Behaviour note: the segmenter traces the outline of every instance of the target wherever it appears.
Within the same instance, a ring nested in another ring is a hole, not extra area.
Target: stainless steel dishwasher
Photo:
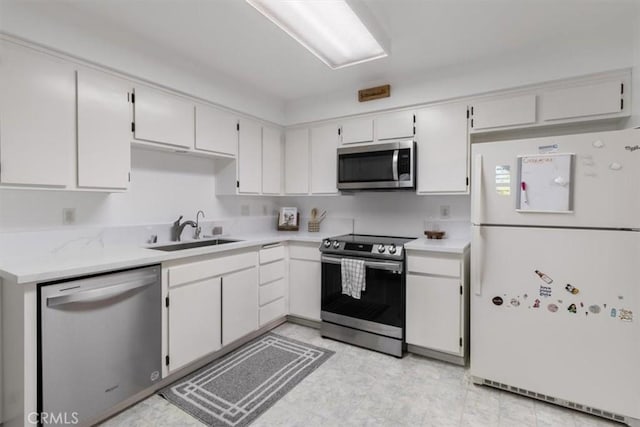
[[[161,294],[160,265],[98,275],[66,281],[40,284],[38,288],[39,306],[39,382],[38,409],[41,425],[61,425],[76,421],[83,424],[151,385],[160,379],[162,362],[161,341]]]

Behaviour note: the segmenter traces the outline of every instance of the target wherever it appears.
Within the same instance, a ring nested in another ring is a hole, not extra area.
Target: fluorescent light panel
[[[247,0],[247,2],[278,26],[331,68],[336,69],[388,56],[384,49],[351,8],[345,0]]]

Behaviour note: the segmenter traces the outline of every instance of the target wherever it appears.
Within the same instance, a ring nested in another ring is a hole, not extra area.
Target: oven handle
[[[402,273],[403,269],[403,262],[375,261],[365,260],[365,267],[380,270],[386,270],[395,272]],[[322,255],[321,260],[322,263],[341,264],[341,260],[344,258],[349,259],[357,259],[359,258],[341,257],[335,257],[324,255]]]
[[[399,151],[400,150],[396,149],[393,154],[392,167],[393,181],[397,181],[399,180],[398,171],[398,163]]]

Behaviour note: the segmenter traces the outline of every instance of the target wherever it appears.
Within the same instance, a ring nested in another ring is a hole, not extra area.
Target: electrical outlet
[[[449,218],[450,216],[450,206],[448,205],[441,205],[440,208],[440,217],[443,218]]]
[[[75,223],[76,219],[76,209],[74,208],[63,208],[62,214],[63,218],[63,225],[70,225]]]
[[[263,216],[267,216],[268,214],[268,210],[267,205],[263,205],[262,208],[262,212]]]
[[[249,216],[250,214],[250,206],[248,205],[241,205],[241,216]]]

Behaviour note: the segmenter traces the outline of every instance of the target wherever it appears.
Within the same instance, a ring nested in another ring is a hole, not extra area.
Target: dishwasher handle
[[[157,274],[150,274],[141,277],[135,280],[121,282],[117,284],[88,290],[83,290],[69,294],[47,298],[46,303],[47,307],[53,307],[65,304],[74,303],[81,303],[92,302],[116,296],[124,293],[130,291],[157,283]]]

